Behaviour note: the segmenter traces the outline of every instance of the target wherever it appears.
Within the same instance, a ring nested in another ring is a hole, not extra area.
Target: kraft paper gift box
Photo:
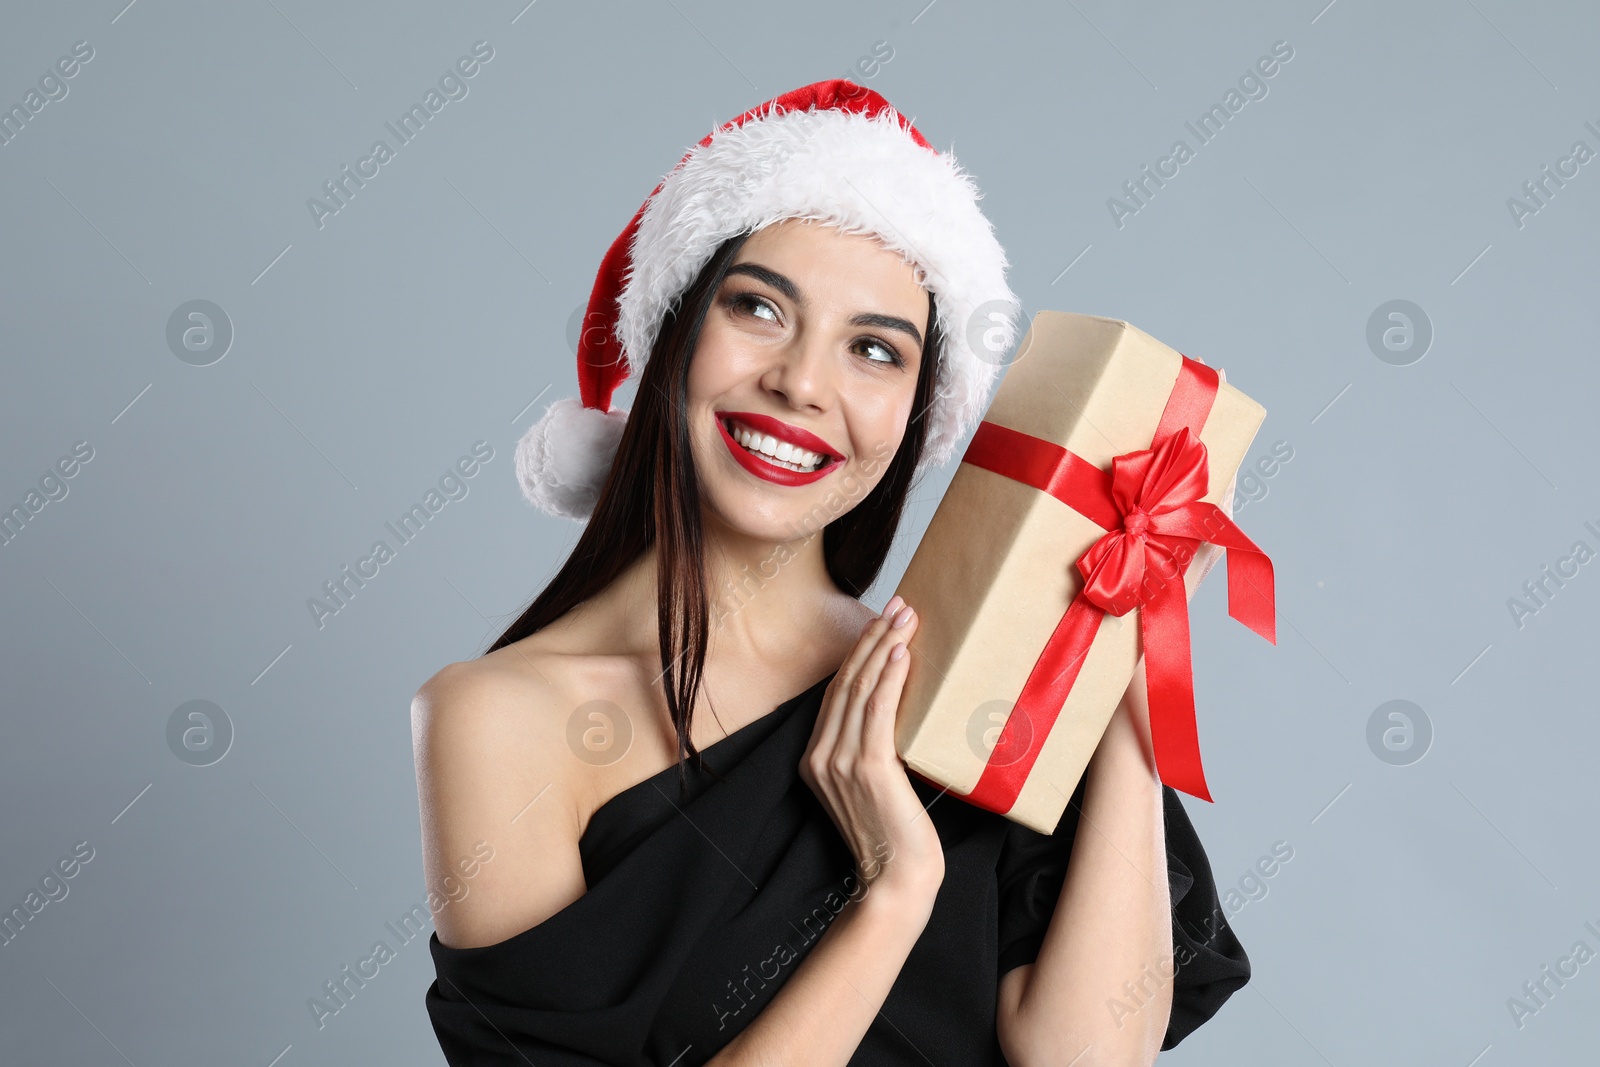
[[[1204,543],[1226,553],[1230,615],[1275,644],[1272,563],[1218,507],[1265,416],[1265,409],[1201,362],[1183,355],[1123,320],[1043,310],[1033,320],[896,590],[921,616],[896,723],[896,749],[911,771],[954,795],[1046,834],[1052,833],[1144,655],[1157,771],[1163,783],[1210,802],[1200,761],[1193,697],[1186,578]]]

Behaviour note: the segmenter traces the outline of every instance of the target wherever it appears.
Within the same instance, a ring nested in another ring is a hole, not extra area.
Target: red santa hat
[[[518,478],[526,499],[551,515],[587,519],[617,451],[628,411],[610,406],[616,388],[643,369],[665,315],[726,238],[791,217],[829,222],[847,233],[870,233],[919,271],[919,281],[930,291],[945,344],[920,470],[946,462],[984,413],[1000,367],[1016,341],[1020,303],[1006,283],[1007,259],[979,205],[980,191],[950,152],[941,153],[877,92],[838,78],[791,90],[726,123],[702,139],[654,189],[601,261],[576,352],[580,397],[555,400],[519,441],[515,458]]]

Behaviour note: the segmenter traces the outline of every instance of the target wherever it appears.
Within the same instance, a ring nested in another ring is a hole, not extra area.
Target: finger
[[[888,649],[872,699],[865,708],[860,734],[863,757],[869,759],[890,757],[898,758],[894,737],[897,715],[912,656],[909,645],[921,617],[914,614],[910,621],[898,630],[890,631],[898,636],[886,643]],[[899,658],[895,656],[898,648]]]
[[[823,703],[814,732],[815,749],[821,749],[821,758],[829,758],[839,738],[842,714],[848,702],[851,685],[875,647],[882,633],[889,628],[889,621],[880,614],[864,626],[857,641],[825,691]]]
[[[867,661],[884,633],[890,628],[891,619],[880,613],[873,618],[863,629],[859,635],[856,643],[847,657],[839,672],[846,682],[857,673]]]
[[[899,626],[893,626],[891,620],[878,635],[870,656],[849,691],[850,699],[842,718],[839,744],[846,747],[852,758],[858,758],[864,750],[863,735],[867,703],[872,700],[893,646],[906,640],[917,616],[914,610],[908,606],[902,606],[895,617],[907,619]],[[873,702],[881,705],[881,699]]]

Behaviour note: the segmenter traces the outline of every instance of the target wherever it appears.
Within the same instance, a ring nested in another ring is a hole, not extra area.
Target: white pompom
[[[614,408],[608,413],[584,406],[577,397],[565,397],[554,402],[520,439],[515,454],[516,473],[524,495],[529,502],[551,515],[579,520],[588,519],[617,452],[628,415],[627,410]]]

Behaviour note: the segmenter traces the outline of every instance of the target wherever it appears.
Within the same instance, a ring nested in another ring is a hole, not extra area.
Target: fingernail
[[[889,655],[890,661],[897,661],[904,657],[905,651],[905,645],[901,643],[897,643],[892,649]]]
[[[913,609],[908,605],[899,610],[894,617],[892,624],[892,628],[897,628],[902,626],[908,622],[914,613]]]
[[[892,617],[896,611],[903,603],[902,598],[896,594],[886,606],[883,613],[884,617]]]

